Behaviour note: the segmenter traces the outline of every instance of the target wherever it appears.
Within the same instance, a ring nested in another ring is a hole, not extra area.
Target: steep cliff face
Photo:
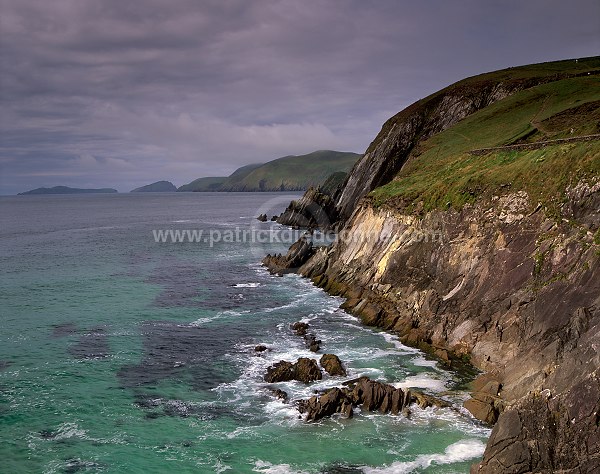
[[[404,342],[434,351],[445,350],[456,356],[466,356],[500,387],[500,391],[475,400],[472,404],[493,421],[500,414],[481,465],[481,472],[589,472],[600,465],[600,244],[596,236],[599,229],[600,183],[582,183],[566,192],[569,198],[563,207],[568,222],[557,223],[531,204],[525,192],[500,196],[459,211],[434,211],[419,217],[386,209],[375,210],[367,202],[353,215],[337,243],[330,249],[323,248],[299,270],[329,292],[348,297],[345,307],[361,317],[365,323],[397,332]]]
[[[301,266],[299,272],[330,293],[346,297],[343,307],[360,317],[364,323],[396,332],[403,342],[433,353],[445,364],[466,360],[484,372],[473,384],[472,398],[464,405],[477,418],[495,425],[482,461],[472,472],[493,473],[559,472],[570,473],[598,472],[600,468],[600,142],[596,139],[572,143],[570,138],[598,132],[600,57],[516,68],[467,79],[416,103],[390,119],[348,176],[332,214],[340,218],[338,239],[331,247],[314,249],[293,263]],[[481,150],[486,148],[533,141],[537,146]]]
[[[598,73],[595,69],[600,67],[599,58],[589,58],[584,61],[569,61],[569,66],[565,68],[566,61],[514,68],[473,77],[456,83],[411,105],[388,120],[360,160],[355,164],[348,177],[344,188],[337,202],[337,209],[340,219],[345,220],[352,214],[360,199],[376,188],[390,182],[414,152],[417,145],[428,138],[450,127],[466,117],[514,93],[542,84],[566,78]]]

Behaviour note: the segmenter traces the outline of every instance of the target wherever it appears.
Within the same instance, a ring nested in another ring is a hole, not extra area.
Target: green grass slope
[[[224,183],[222,190],[227,191],[291,191],[304,190],[311,186],[317,186],[323,183],[332,174],[336,172],[348,172],[361,155],[355,153],[326,150],[321,150],[309,154],[297,156],[288,156],[271,161],[260,166],[253,170],[246,176],[234,183]]]
[[[251,172],[262,165],[262,163],[257,164],[251,164],[239,168],[227,177],[207,177],[199,178],[189,183],[178,188],[177,191],[182,192],[197,192],[218,191],[222,191],[224,187],[230,187],[242,180]]]
[[[134,189],[129,192],[174,192],[178,190],[171,182],[162,180],[164,181],[159,181],[143,186]]]
[[[421,143],[413,150],[407,162],[392,181],[370,193],[376,205],[415,208],[420,201],[424,210],[451,206],[458,208],[485,195],[489,196],[503,192],[524,190],[529,193],[533,202],[555,208],[559,205],[566,187],[585,177],[600,176],[600,141],[548,145],[534,150],[498,150],[478,156],[468,152],[477,149],[579,136],[600,133],[600,77],[584,72],[577,77],[560,79],[524,90],[483,109]],[[560,66],[583,67],[582,62],[564,61],[523,68],[523,76],[545,66],[549,75],[560,76],[572,71]],[[587,60],[587,67],[600,66],[600,58],[594,61]]]
[[[230,188],[235,186],[242,181],[251,173],[256,169],[262,166],[265,163],[259,163],[257,164],[252,164],[244,166],[239,168],[226,178],[223,184],[222,188],[225,189]]]
[[[600,56],[593,57],[549,62],[520,66],[481,74],[463,79],[414,103],[386,121],[377,137],[370,145],[366,153],[370,152],[378,146],[380,141],[385,138],[390,129],[396,126],[417,109],[427,106],[446,93],[451,92],[458,95],[466,94],[475,86],[481,88],[487,85],[491,88],[497,87],[501,84],[508,85],[517,83],[526,86],[530,84],[534,85],[544,81],[551,82],[578,76],[583,77],[596,74],[600,71]]]
[[[197,192],[218,191],[223,183],[227,178],[225,177],[203,177],[195,180],[187,184],[181,186],[177,188],[177,192]]]

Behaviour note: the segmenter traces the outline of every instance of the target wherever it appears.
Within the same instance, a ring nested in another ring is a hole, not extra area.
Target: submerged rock
[[[271,392],[275,398],[284,401],[282,402],[286,402],[288,399],[288,393],[280,389],[271,389]]]
[[[309,328],[309,324],[302,322],[298,321],[300,322],[296,322],[291,325],[292,330],[294,330],[296,334],[300,336],[304,336],[306,335]]]
[[[314,334],[310,334],[305,336],[304,335],[304,339],[307,347],[311,352],[318,352],[320,349],[321,340],[317,340],[315,335]]]

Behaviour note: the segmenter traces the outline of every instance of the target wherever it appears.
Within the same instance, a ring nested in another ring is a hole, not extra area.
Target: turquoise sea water
[[[459,409],[414,409],[411,417],[359,413],[350,421],[337,418],[306,424],[291,404],[274,399],[268,388],[282,388],[294,399],[308,398],[314,390],[339,385],[345,378],[325,376],[323,380],[308,386],[297,382],[268,385],[261,380],[266,368],[274,362],[314,356],[288,326],[302,319],[323,342],[321,352],[337,353],[349,370],[348,379],[363,375],[397,385],[419,387],[460,404],[466,395],[459,387],[459,376],[443,370],[418,351],[402,346],[393,335],[362,326],[355,318],[338,309],[342,300],[328,295],[297,276],[273,277],[258,264],[265,253],[286,250],[287,244],[238,242],[156,243],[152,231],[158,229],[200,229],[210,232],[255,228],[265,232],[276,224],[256,222],[254,215],[280,213],[290,196],[254,193],[187,193],[71,196],[25,196],[0,198],[1,227],[0,232],[0,473],[108,472],[112,473],[187,472],[340,473],[467,472],[471,463],[482,454],[488,431]],[[265,344],[272,350],[257,356],[254,345]]]

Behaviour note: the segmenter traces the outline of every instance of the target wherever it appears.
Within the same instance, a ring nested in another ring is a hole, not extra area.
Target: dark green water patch
[[[69,348],[69,353],[77,359],[93,359],[104,358],[108,356],[110,351],[107,334],[104,327],[96,327],[80,336],[79,342],[78,342]]]
[[[118,377],[124,387],[133,388],[143,386],[153,386],[166,379],[188,383],[194,390],[209,390],[224,382],[229,381],[231,377],[230,369],[220,359],[234,347],[239,338],[235,331],[228,333],[219,328],[199,327],[162,321],[145,322],[141,328],[143,339],[143,354],[139,364],[126,365],[119,370]]]
[[[57,324],[52,325],[51,337],[56,338],[60,338],[70,336],[78,333],[79,332],[78,328],[76,324],[72,322],[67,322],[63,323]]]

